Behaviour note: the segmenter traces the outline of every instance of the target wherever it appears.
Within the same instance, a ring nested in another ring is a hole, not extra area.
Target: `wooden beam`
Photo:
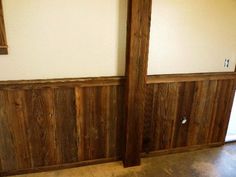
[[[125,130],[125,134],[123,154],[123,158],[124,166],[127,167],[138,165],[140,165],[140,152],[141,148],[142,132],[144,112],[145,88],[146,84],[147,72],[148,57],[149,43],[150,30],[151,12],[152,0],[129,0],[128,8],[127,47],[126,72],[127,81],[126,86],[126,109]]]
[[[4,21],[3,8],[2,4],[2,0],[0,0],[0,55],[7,54],[8,54],[8,49],[6,37],[5,25]]]

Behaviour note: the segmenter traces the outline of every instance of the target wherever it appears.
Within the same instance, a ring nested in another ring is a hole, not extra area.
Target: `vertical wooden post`
[[[126,103],[125,135],[123,157],[124,166],[127,167],[138,165],[140,165],[140,156],[142,137],[143,120],[144,114],[145,91],[147,71],[149,44],[150,29],[151,13],[152,0],[129,0],[128,9],[128,19],[127,48],[126,71],[127,82],[126,85]]]
[[[6,37],[5,25],[4,21],[3,8],[2,4],[2,0],[0,0],[0,55],[4,54],[8,54],[8,49]]]

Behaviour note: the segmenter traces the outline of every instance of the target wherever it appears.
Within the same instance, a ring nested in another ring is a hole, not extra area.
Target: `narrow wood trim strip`
[[[148,84],[163,83],[180,82],[190,82],[194,81],[215,80],[225,80],[236,79],[236,73],[234,72],[226,72],[221,73],[205,73],[187,74],[179,74],[161,75],[156,75],[148,76],[147,83]]]
[[[9,47],[7,46],[2,46],[4,45],[0,46],[0,49],[5,49]]]
[[[2,0],[0,0],[0,53],[1,55],[5,55],[8,54],[8,48],[7,43],[6,32],[5,27],[4,16],[3,11]]]
[[[226,143],[215,143],[211,144],[199,145],[188,147],[184,147],[169,149],[157,151],[153,151],[148,153],[142,153],[141,156],[142,158],[158,156],[166,155],[170,154],[179,153],[189,152],[194,151],[208,149],[206,148],[218,147],[223,145]]]
[[[124,85],[126,80],[124,76],[117,76],[113,77],[102,77],[80,78],[76,78],[56,79],[52,79],[30,80],[20,80],[4,81],[0,81],[0,89],[31,89],[35,88],[54,87],[73,87],[77,86],[82,87],[99,86],[120,85]],[[236,79],[236,73],[232,72],[228,73],[207,73],[193,74],[163,75],[157,75],[147,76],[147,84],[163,83],[178,82],[190,82],[194,81],[215,80],[225,80]]]
[[[55,79],[35,80],[30,80],[10,81],[0,81],[0,89],[31,89],[35,88],[54,87],[73,87],[77,86],[82,87],[101,86],[118,85],[124,85],[124,77],[118,77],[104,77],[84,78],[77,78],[72,79],[68,78],[69,79]]]
[[[57,165],[51,166],[37,167],[30,169],[15,170],[2,172],[1,171],[0,176],[9,176],[25,174],[34,173],[45,172],[50,171],[61,170],[71,168],[86,166],[90,165],[94,165],[103,163],[107,163],[117,161],[121,159],[119,158],[109,158],[105,159],[101,159],[85,161],[81,162],[66,164]]]

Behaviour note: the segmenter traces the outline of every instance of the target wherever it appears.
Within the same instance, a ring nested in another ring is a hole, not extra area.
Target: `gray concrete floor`
[[[138,167],[128,168],[123,168],[121,162],[117,162],[97,165],[56,171],[18,176],[19,177],[236,177],[236,143],[232,143],[222,147],[203,150],[191,152],[168,155],[156,157],[146,158],[142,159],[142,165]]]

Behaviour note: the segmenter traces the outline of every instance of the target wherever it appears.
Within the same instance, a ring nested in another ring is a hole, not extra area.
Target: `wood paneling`
[[[211,129],[209,137],[209,142],[224,142],[227,130],[229,119],[233,102],[235,91],[235,81],[233,80],[230,81],[220,81],[218,84],[218,85],[215,97],[215,103],[213,109],[212,108],[213,112],[212,118],[213,120],[211,125]]]
[[[37,167],[39,166],[56,164],[58,155],[56,151],[56,122],[54,112],[54,97],[53,99],[54,94],[53,89],[46,89],[26,90],[26,103],[27,117],[25,117],[28,125],[27,130],[28,128],[28,133],[30,145],[32,164],[33,167]],[[13,118],[17,120],[17,116]],[[14,124],[13,120],[10,124]]]
[[[99,160],[102,161],[113,159],[119,159],[121,156],[121,143],[122,139],[120,136],[123,131],[124,101],[124,90],[123,86],[110,83],[109,85],[100,86],[80,87],[75,84],[75,88],[65,86],[47,87],[37,87],[30,85],[24,85],[23,89],[15,88],[12,85],[8,88],[0,89],[0,168],[2,173],[13,171],[23,171],[56,166],[65,166],[65,164],[81,164],[80,162]]]
[[[30,149],[28,138],[28,126],[26,120],[26,116],[25,93],[21,91],[0,91],[0,156],[1,160],[2,170],[6,170],[23,168],[27,168],[31,166]]]
[[[235,80],[233,79],[226,78],[223,80],[209,80],[181,82],[164,82],[149,84],[146,93],[146,110],[143,141],[143,152],[156,151],[176,148],[181,147],[189,147],[199,145],[203,145],[215,143],[224,143],[224,140],[226,133],[234,96],[235,88]],[[182,122],[186,117],[186,123]]]
[[[127,78],[126,87],[126,103],[125,111],[126,109],[125,119],[125,137],[123,151],[123,158],[124,166],[127,167],[141,164],[140,163],[140,157],[141,141],[143,124],[145,92],[147,72],[148,56],[149,45],[150,27],[151,14],[152,0],[129,0],[128,11],[128,20],[127,27],[128,25],[127,36],[127,45],[126,74]]]
[[[58,149],[59,156],[58,154],[60,164],[77,162],[78,160],[77,136],[77,132],[78,130],[76,124],[75,94],[74,89],[70,88],[58,88],[54,90],[55,94],[54,95],[55,105],[54,109],[56,122],[56,146]]]
[[[111,86],[113,87],[101,87],[95,88],[91,87],[85,88],[76,88],[76,94],[77,116],[78,135],[79,160],[88,160],[104,158],[120,157],[121,153],[121,139],[120,135],[123,130],[123,98],[124,98],[123,87]]]
[[[98,78],[92,79],[47,80],[41,81],[22,81],[0,82],[0,174],[17,174],[21,173],[79,166],[101,162],[106,162],[121,159],[122,149],[125,135],[124,124],[125,87],[123,78]],[[184,78],[173,83],[171,76],[168,83],[168,78],[163,82],[158,83],[158,75],[154,82],[147,84],[145,102],[143,135],[139,137],[143,141],[142,146],[142,151],[154,154],[163,154],[202,148],[223,144],[226,132],[235,91],[235,79],[233,79],[231,74],[226,75],[221,74],[218,79],[212,75],[210,80],[205,79],[199,80],[195,78],[203,77],[200,75],[195,75],[192,81],[188,80],[183,82]],[[187,122],[182,125],[183,117],[187,117]]]
[[[175,84],[172,83],[168,84],[162,84],[156,85],[152,84],[148,85],[147,89],[146,102],[144,131],[143,149],[148,152],[151,150],[162,149],[167,149],[171,147],[173,136],[172,137],[173,131],[173,125],[174,127],[176,116],[177,118],[178,103],[180,84]]]
[[[193,106],[193,102],[195,89],[195,83],[193,82],[189,82],[187,83],[180,83],[181,85],[181,87],[179,91],[179,96],[177,104],[178,109],[176,115],[176,122],[174,126],[174,129],[173,134],[174,138],[172,143],[172,147],[178,147],[187,146],[188,142],[188,137],[190,122],[192,121],[191,119],[191,115]],[[182,122],[185,117],[187,120],[188,121],[184,124],[182,124]]]

